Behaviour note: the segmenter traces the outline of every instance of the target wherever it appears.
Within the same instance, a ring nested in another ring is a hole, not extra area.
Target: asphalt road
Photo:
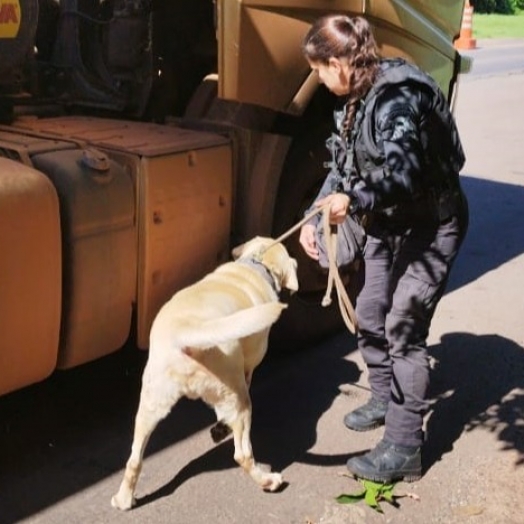
[[[524,506],[518,491],[524,480],[524,347],[522,275],[524,270],[524,159],[521,143],[524,132],[524,41],[480,43],[472,53],[475,68],[461,83],[455,111],[468,159],[462,176],[472,211],[470,230],[433,324],[429,343],[432,357],[432,408],[426,426],[428,441],[424,454],[425,475],[418,483],[399,487],[420,497],[399,499],[400,508],[384,505],[385,516],[378,515],[364,505],[340,506],[333,500],[338,494],[359,488],[355,481],[342,477],[348,457],[374,446],[381,436],[381,429],[366,433],[351,433],[342,426],[342,416],[368,397],[366,375],[352,336],[344,332],[313,348],[281,356],[271,355],[256,372],[252,389],[254,416],[252,434],[255,457],[282,473],[288,483],[279,493],[264,493],[234,464],[231,440],[214,446],[208,432],[213,420],[212,412],[198,401],[181,401],[152,436],[137,491],[138,508],[126,513],[110,508],[110,498],[117,490],[129,449],[145,354],[130,348],[79,369],[58,373],[45,382],[0,398],[0,523],[63,524],[123,523],[220,524],[326,524],[390,522],[401,524],[473,522],[484,524],[521,522]]]
[[[464,82],[474,81],[481,77],[514,74],[519,74],[524,72],[524,39],[498,39],[494,40],[479,40],[475,49],[461,52],[473,59],[473,67],[469,74],[464,76]]]

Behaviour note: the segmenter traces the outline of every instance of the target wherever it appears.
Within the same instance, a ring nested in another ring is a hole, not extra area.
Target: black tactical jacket
[[[326,142],[332,158],[327,164],[329,172],[317,198],[321,198],[334,191],[345,191],[351,198],[351,211],[362,210],[395,214],[395,209],[406,207],[431,193],[437,195],[443,191],[458,188],[458,174],[464,163],[465,159],[456,126],[445,97],[434,80],[415,66],[402,59],[386,59],[381,61],[377,80],[360,105],[349,138],[345,141],[341,134],[346,111],[345,100],[341,100],[341,108],[335,111],[336,130]]]

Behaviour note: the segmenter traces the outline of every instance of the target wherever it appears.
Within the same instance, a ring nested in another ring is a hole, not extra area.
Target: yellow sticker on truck
[[[0,0],[0,38],[16,38],[20,29],[21,17],[21,10],[19,0]]]

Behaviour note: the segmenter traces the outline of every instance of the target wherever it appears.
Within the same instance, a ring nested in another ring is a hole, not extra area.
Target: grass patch
[[[524,38],[524,10],[514,15],[490,14],[483,14],[474,12],[472,21],[474,38],[478,39],[497,38]]]

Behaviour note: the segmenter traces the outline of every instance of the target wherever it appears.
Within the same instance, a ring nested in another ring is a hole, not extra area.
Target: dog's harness
[[[327,255],[329,263],[328,274],[328,280],[326,292],[321,302],[322,306],[327,307],[332,303],[331,293],[335,285],[338,299],[339,308],[345,324],[351,333],[355,334],[358,330],[358,323],[355,311],[339,273],[336,261],[337,239],[337,228],[331,229],[329,221],[329,203],[316,209],[309,213],[301,220],[281,235],[251,259],[254,263],[258,261],[263,266],[261,263],[262,254],[287,238],[313,217],[319,213],[323,212],[322,223],[325,232],[325,236]],[[273,278],[265,266],[264,267],[269,274]]]

